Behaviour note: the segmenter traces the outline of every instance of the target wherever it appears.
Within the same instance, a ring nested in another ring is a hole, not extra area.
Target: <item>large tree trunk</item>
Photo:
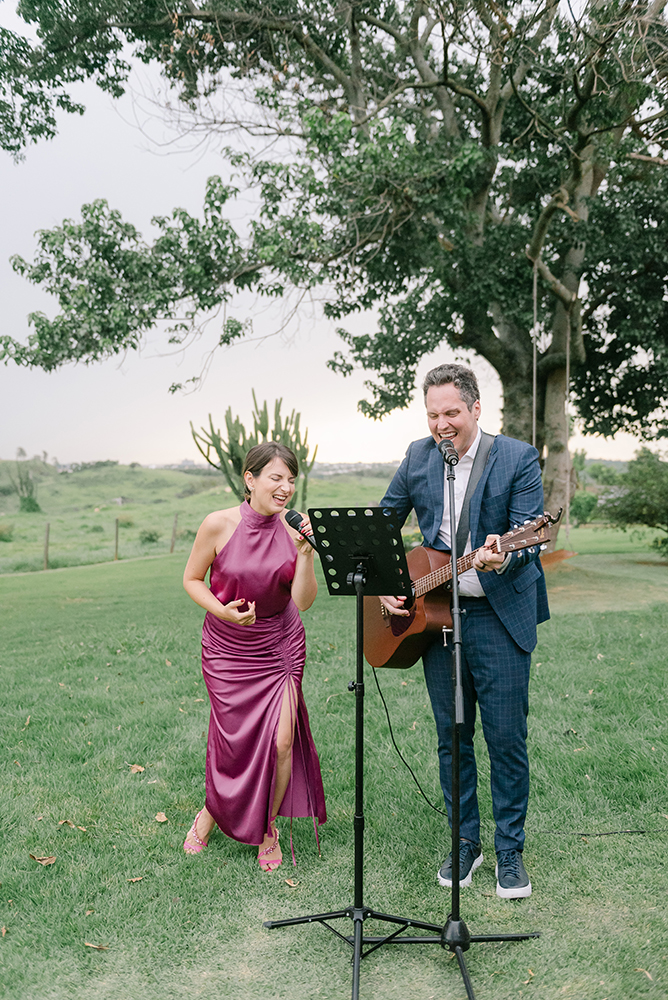
[[[503,389],[502,432],[506,435],[533,444],[533,383],[531,371],[527,372],[515,369],[500,374]],[[544,439],[543,422],[544,394],[543,388],[539,383],[537,390],[536,409],[536,447],[542,456]]]
[[[566,373],[564,368],[558,368],[549,375],[546,383],[544,429],[546,453],[543,475],[545,502],[545,509],[555,517],[560,509],[566,510],[569,497],[571,475],[570,471],[571,465],[567,442],[569,437],[568,418],[566,407]],[[555,549],[558,532],[554,531],[548,550]]]

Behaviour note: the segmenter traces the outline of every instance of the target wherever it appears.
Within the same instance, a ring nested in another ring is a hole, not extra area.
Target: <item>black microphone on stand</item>
[[[438,443],[437,447],[443,458],[444,462],[452,466],[458,465],[459,460],[459,456],[452,440],[445,438]]]
[[[292,508],[286,512],[285,521],[303,536],[315,550],[316,546],[313,537],[305,533],[300,526],[302,521],[302,517],[300,513]]]

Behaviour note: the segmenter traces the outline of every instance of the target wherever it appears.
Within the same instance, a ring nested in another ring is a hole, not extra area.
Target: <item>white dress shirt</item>
[[[459,524],[463,502],[474,462],[481,440],[481,431],[479,426],[475,440],[456,466],[454,487],[456,523]],[[476,570],[472,568],[459,576],[459,592],[461,596],[484,597],[485,595]],[[449,496],[449,490],[447,478],[447,467],[444,462],[444,501],[443,518],[438,535],[447,550],[451,550]],[[464,550],[459,556],[472,552],[471,536],[469,531]]]

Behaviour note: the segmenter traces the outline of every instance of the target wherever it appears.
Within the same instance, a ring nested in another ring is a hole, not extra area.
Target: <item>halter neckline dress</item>
[[[224,834],[243,843],[260,845],[269,831],[276,774],[276,736],[284,692],[288,686],[291,710],[296,721],[289,783],[278,815],[312,818],[315,826],[326,821],[325,801],[319,761],[302,692],[302,680],[305,657],[305,630],[290,593],[297,559],[294,543],[279,514],[265,516],[243,502],[240,507],[241,519],[229,541],[216,556],[210,570],[210,589],[223,605],[242,598],[256,603],[256,623],[244,626],[221,620],[208,612],[205,617],[202,641],[202,669],[211,704],[206,763],[206,807]]]

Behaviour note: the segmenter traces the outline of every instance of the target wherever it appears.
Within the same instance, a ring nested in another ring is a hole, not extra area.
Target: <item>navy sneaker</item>
[[[499,897],[508,899],[525,898],[531,895],[532,887],[529,878],[522,861],[522,852],[514,849],[498,851],[496,868],[497,886],[496,892]]]
[[[472,879],[472,873],[483,863],[483,856],[480,843],[475,843],[462,839],[460,843],[459,858],[459,887],[467,887],[471,885]],[[441,886],[452,887],[452,854],[450,853],[438,872],[438,880]]]

